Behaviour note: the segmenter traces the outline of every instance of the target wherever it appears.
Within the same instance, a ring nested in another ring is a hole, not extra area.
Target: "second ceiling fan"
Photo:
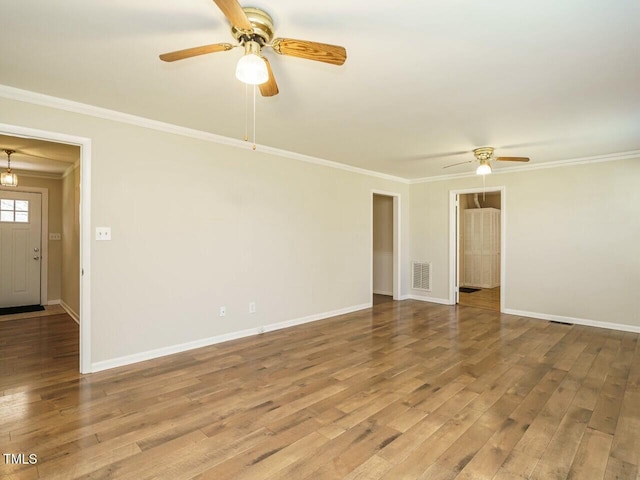
[[[274,38],[274,28],[273,21],[270,15],[261,9],[250,7],[243,8],[236,0],[213,0],[227,18],[231,25],[231,32],[238,44],[224,43],[210,44],[167,53],[160,55],[160,59],[166,62],[172,62],[200,55],[230,50],[235,47],[243,46],[245,53],[238,63],[236,74],[239,80],[249,84],[258,85],[263,96],[273,96],[278,94],[279,90],[269,62],[261,53],[263,48],[272,48],[277,54],[292,56],[341,66],[346,60],[347,55],[344,47],[316,42],[286,38]]]
[[[481,147],[473,150],[473,153],[477,160],[480,164],[477,168],[476,173],[479,175],[484,175],[492,173],[491,160],[500,161],[530,162],[528,157],[494,157],[494,147]],[[448,168],[459,165],[471,163],[475,160],[469,160],[467,161],[448,165],[442,168]]]

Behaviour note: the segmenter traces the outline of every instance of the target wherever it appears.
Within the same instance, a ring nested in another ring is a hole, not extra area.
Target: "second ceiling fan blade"
[[[466,161],[453,164],[448,165],[443,167],[444,169],[460,165],[470,163],[472,163],[472,160],[468,160],[470,161]]]
[[[269,74],[269,78],[267,82],[259,85],[260,91],[262,96],[268,97],[278,95],[279,91],[273,72],[271,68],[270,63],[266,57],[262,57],[265,62]]]
[[[292,56],[337,65],[343,65],[347,57],[346,48],[339,46],[308,41],[284,38],[278,38],[272,41],[273,50],[280,54]]]
[[[252,31],[253,28],[246,14],[237,0],[213,0],[233,26],[237,27],[243,30]]]
[[[529,158],[525,157],[496,157],[495,160],[498,161],[508,161],[525,162],[529,162],[530,160]]]
[[[166,53],[159,56],[160,59],[166,62],[171,62],[196,56],[206,54],[229,50],[233,48],[233,45],[226,43],[220,43],[218,44],[212,44]]]

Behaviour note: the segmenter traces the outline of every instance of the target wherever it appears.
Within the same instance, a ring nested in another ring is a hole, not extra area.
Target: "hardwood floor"
[[[66,315],[0,323],[0,452],[37,454],[37,464],[6,464],[0,459],[0,476],[9,479],[272,479],[566,479],[637,479],[640,460],[640,346],[638,334],[550,323],[461,306],[454,307],[411,301],[379,303],[372,309],[86,376],[78,375],[78,326]]]
[[[0,322],[13,320],[20,319],[25,319],[37,317],[42,317],[65,313],[65,310],[59,305],[51,305],[49,306],[45,306],[43,311],[24,313],[14,314],[0,315]]]
[[[500,287],[494,287],[496,288],[479,289],[478,291],[471,293],[459,292],[459,305],[481,308],[500,312]]]

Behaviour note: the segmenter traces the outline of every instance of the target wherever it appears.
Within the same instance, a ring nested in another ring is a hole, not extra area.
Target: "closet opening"
[[[384,303],[400,299],[401,294],[400,249],[400,195],[392,192],[373,190],[371,198],[371,284],[370,291],[372,304]]]

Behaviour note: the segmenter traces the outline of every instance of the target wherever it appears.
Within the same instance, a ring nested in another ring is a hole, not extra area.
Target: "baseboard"
[[[592,320],[572,317],[534,312],[510,309],[505,309],[503,313],[525,317],[550,321],[555,321],[586,326],[623,331],[635,333],[640,333],[640,326],[636,326],[632,325],[606,322]]]
[[[452,305],[450,301],[447,299],[437,298],[418,295],[409,294],[402,297],[402,299],[410,299],[427,302],[440,304],[447,305]]]
[[[322,313],[285,321],[215,336],[211,337],[134,354],[103,361],[93,363],[91,366],[91,373],[136,363],[173,354],[204,347],[228,341],[277,330],[325,319],[354,312],[372,307],[372,303],[367,303],[359,305]]]
[[[46,303],[47,306],[58,305],[62,304],[60,299],[55,299],[57,300],[48,300]]]
[[[78,314],[67,304],[64,301],[60,300],[59,303],[62,307],[73,320],[79,325],[80,325],[80,318]]]
[[[383,295],[388,296],[393,296],[393,292],[389,291],[375,290],[373,290],[373,294]]]

